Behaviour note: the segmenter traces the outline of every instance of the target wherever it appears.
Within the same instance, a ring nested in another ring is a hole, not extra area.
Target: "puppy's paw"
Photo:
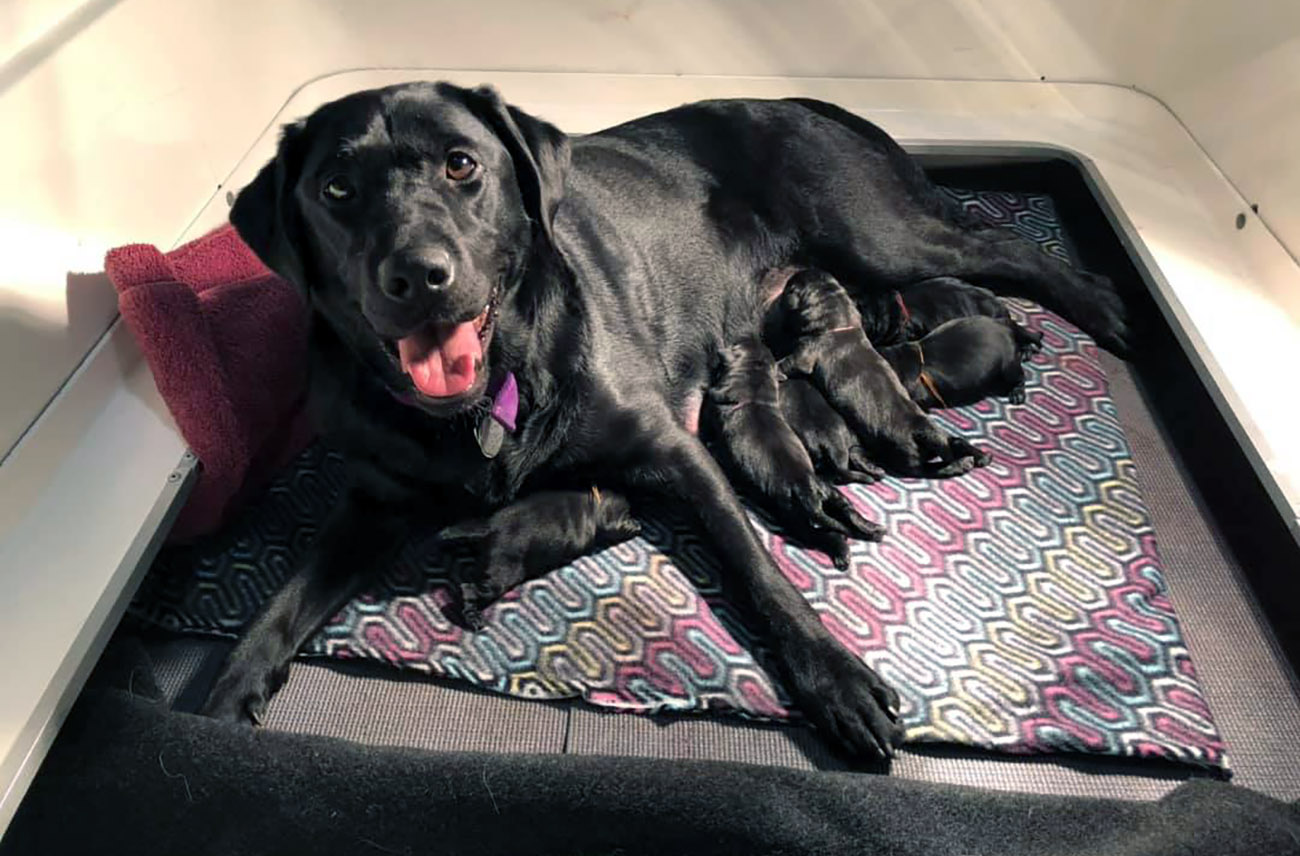
[[[479,582],[462,582],[460,587],[461,597],[461,614],[467,627],[475,632],[480,631],[486,626],[486,620],[482,612],[493,603],[500,598],[503,591],[489,581]]]
[[[248,666],[228,666],[217,679],[199,711],[200,715],[226,722],[262,725],[270,699],[287,678],[288,662],[271,669],[259,669]]]
[[[1011,389],[1007,396],[1008,402],[1017,405],[1025,403],[1026,399],[1026,389],[1023,383]]]
[[[958,437],[951,437],[949,448],[955,457],[972,459],[974,467],[984,467],[992,461],[992,455],[981,449],[966,439]]]
[[[948,450],[944,458],[928,465],[929,469],[928,476],[934,478],[949,478],[966,474],[977,468],[985,466],[991,462],[991,456],[968,441],[958,437],[950,437],[948,441]]]
[[[885,478],[885,470],[867,458],[861,447],[855,447],[849,450],[848,459],[849,467],[847,471],[854,481],[870,484]]]
[[[885,532],[885,526],[868,520],[858,513],[849,501],[837,491],[828,496],[823,506],[825,512],[848,528],[850,534],[862,540],[873,541],[881,541]]]
[[[610,527],[607,537],[607,544],[618,544],[642,534],[642,526],[636,519],[628,517],[619,521]]]
[[[799,708],[830,745],[848,757],[872,763],[885,762],[894,756],[895,749],[902,741],[903,731],[898,719],[900,706],[898,694],[857,657],[833,641],[816,646],[815,661],[808,662],[790,689]]]
[[[1020,362],[1027,362],[1036,354],[1041,352],[1043,336],[1041,332],[1030,331],[1022,327],[1018,327],[1016,336],[1017,342],[1016,356]]]

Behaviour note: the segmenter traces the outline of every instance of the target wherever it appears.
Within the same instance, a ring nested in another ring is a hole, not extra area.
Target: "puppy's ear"
[[[262,168],[254,179],[238,193],[230,213],[230,221],[242,239],[271,270],[302,288],[306,286],[304,270],[300,253],[302,232],[300,212],[292,194],[301,166],[304,146],[302,121],[283,127],[276,156]]]
[[[571,159],[570,143],[567,135],[554,126],[505,103],[497,91],[491,86],[481,86],[463,93],[466,103],[497,135],[505,145],[511,156],[528,215],[540,228],[547,241],[553,245],[553,221],[564,192],[564,186]]]

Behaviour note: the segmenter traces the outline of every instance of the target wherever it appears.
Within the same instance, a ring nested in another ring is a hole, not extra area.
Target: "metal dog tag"
[[[506,431],[503,425],[490,415],[484,415],[479,424],[476,431],[476,440],[484,457],[490,459],[495,457],[502,447]]]

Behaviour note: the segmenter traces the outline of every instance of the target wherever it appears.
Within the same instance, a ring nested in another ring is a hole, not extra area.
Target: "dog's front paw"
[[[832,747],[849,757],[875,763],[885,762],[894,756],[895,748],[902,742],[903,730],[898,720],[900,706],[899,695],[859,658],[833,641],[818,646],[817,663],[810,662],[790,688],[799,708],[814,727]]]
[[[218,678],[199,712],[202,715],[225,722],[260,725],[264,722],[267,708],[271,698],[287,677],[288,667],[287,663],[275,669],[256,669],[248,667],[227,667]]]

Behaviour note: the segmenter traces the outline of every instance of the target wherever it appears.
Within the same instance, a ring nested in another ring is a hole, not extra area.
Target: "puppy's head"
[[[841,284],[831,274],[815,269],[805,269],[795,274],[788,282],[780,298],[781,311],[784,318],[787,334],[793,336],[815,335],[832,330],[849,326],[861,327],[861,318],[852,300]]]
[[[240,235],[267,265],[302,288],[312,306],[363,363],[379,373],[394,394],[435,414],[448,415],[468,408],[482,395],[490,373],[492,337],[532,254],[552,246],[551,228],[569,162],[568,140],[558,129],[505,104],[491,88],[468,90],[446,84],[416,83],[357,93],[325,105],[304,120],[284,128],[277,155],[237,197],[230,218]]]
[[[766,346],[756,338],[748,337],[740,343],[721,349],[708,394],[715,403],[722,406],[756,403],[765,404],[775,404],[778,399],[778,370]]]

